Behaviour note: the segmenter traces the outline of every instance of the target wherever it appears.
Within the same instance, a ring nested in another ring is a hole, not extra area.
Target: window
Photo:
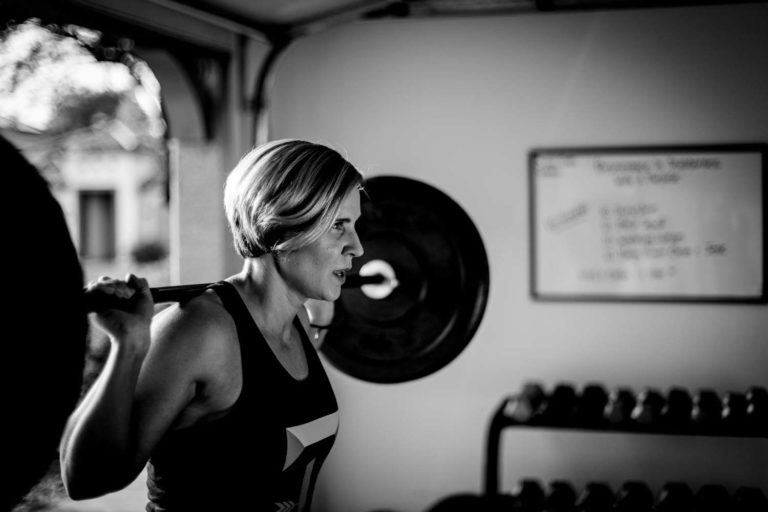
[[[79,196],[80,242],[80,254],[83,259],[92,259],[111,260],[115,258],[116,251],[115,242],[115,222],[114,191],[80,191]]]

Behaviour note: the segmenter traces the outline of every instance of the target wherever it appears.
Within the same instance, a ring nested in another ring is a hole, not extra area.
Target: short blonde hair
[[[226,181],[224,193],[224,205],[236,250],[243,258],[256,257],[266,253],[296,250],[310,244],[330,229],[338,214],[344,199],[352,189],[361,187],[363,178],[359,171],[336,151],[323,145],[294,139],[285,139],[267,143],[249,151],[230,173]]]

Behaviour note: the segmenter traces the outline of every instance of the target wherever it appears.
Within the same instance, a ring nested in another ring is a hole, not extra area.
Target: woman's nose
[[[349,243],[347,252],[353,257],[361,257],[364,253],[364,249],[358,235],[356,231],[352,230],[350,243]]]

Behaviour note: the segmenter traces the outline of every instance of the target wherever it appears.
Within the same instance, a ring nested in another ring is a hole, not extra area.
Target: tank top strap
[[[308,366],[310,377],[317,374],[317,370],[322,367],[322,364],[315,348],[311,342],[307,333],[298,315],[294,319],[294,325],[298,332],[301,340]]]
[[[299,334],[307,362],[309,373],[309,378],[302,381],[295,381],[281,365],[269,347],[261,331],[251,315],[241,296],[232,284],[226,281],[220,281],[212,284],[209,288],[214,290],[220,298],[224,306],[235,322],[241,351],[241,361],[243,366],[244,380],[247,380],[246,375],[251,364],[257,358],[261,360],[259,367],[259,375],[263,377],[273,379],[272,382],[287,385],[298,385],[302,382],[309,382],[322,368],[322,364],[314,347],[310,341],[308,335],[297,314],[294,318],[293,323]]]
[[[224,307],[233,319],[236,326],[238,337],[238,341],[241,351],[241,357],[244,364],[247,359],[246,355],[254,347],[266,347],[266,341],[258,327],[254,321],[247,307],[243,301],[239,293],[231,283],[222,280],[212,284],[209,286],[219,297]]]

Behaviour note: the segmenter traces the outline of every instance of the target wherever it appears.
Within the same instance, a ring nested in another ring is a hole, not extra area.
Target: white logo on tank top
[[[294,461],[298,459],[306,448],[337,433],[339,422],[339,412],[335,412],[307,423],[287,428],[286,433],[287,443],[286,456],[283,470],[286,470]]]

